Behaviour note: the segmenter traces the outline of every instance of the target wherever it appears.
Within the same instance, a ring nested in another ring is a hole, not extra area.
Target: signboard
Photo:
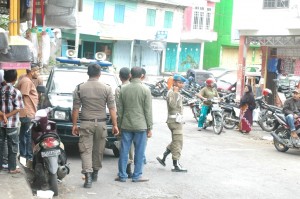
[[[31,65],[30,62],[0,62],[0,69],[8,70],[15,69],[30,69]]]
[[[155,40],[166,40],[168,36],[168,32],[166,31],[157,31],[155,36]]]

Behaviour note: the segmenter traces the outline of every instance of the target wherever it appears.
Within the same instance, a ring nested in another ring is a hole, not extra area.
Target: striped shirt
[[[7,114],[13,111],[13,110],[25,108],[24,107],[22,96],[19,90],[16,89],[11,83],[7,83],[7,84],[1,87],[0,88],[0,99],[1,111],[6,114]],[[9,128],[14,128],[18,127],[19,119],[19,113],[16,114],[6,119],[8,120],[6,124],[5,125],[3,121],[0,122],[0,127]]]

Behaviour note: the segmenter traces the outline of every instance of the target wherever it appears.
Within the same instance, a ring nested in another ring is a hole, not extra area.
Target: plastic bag
[[[176,123],[183,123],[183,116],[181,114],[177,113],[176,114],[176,118],[175,119]]]
[[[253,111],[253,121],[256,121],[254,122],[258,121],[259,117],[260,110],[258,109],[260,108],[255,108]]]

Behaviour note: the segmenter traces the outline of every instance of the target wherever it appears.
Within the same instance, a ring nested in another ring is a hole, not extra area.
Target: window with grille
[[[156,14],[156,10],[152,9],[147,9],[147,14],[146,25],[149,26],[155,26]]]
[[[194,8],[193,19],[193,29],[198,30],[209,30],[211,29],[212,13],[212,8],[200,7],[196,7]]]
[[[264,0],[263,3],[263,7],[264,9],[277,8],[289,8],[289,0]]]

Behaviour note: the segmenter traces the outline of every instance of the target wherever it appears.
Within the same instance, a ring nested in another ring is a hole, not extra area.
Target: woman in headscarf
[[[240,131],[245,134],[245,133],[249,133],[251,130],[251,129],[253,122],[253,111],[255,108],[255,101],[254,96],[252,91],[252,87],[250,85],[246,85],[244,89],[244,94],[241,100],[240,105]]]

